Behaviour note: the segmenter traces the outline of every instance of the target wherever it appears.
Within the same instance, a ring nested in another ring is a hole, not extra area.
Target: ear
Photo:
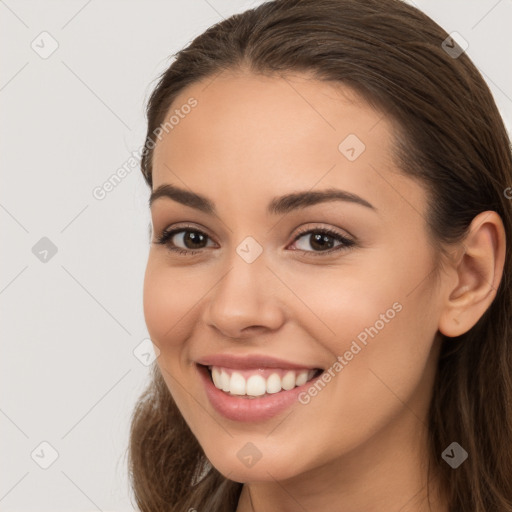
[[[451,284],[446,291],[446,296],[439,321],[439,329],[445,336],[454,337],[463,334],[471,329],[483,315],[494,299],[502,276],[505,258],[506,238],[504,227],[501,217],[495,211],[487,211],[479,213],[473,220],[466,237],[462,242],[462,249],[452,262],[448,273],[453,274],[455,285]]]

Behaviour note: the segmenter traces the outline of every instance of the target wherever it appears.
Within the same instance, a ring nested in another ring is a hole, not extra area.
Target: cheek
[[[343,369],[332,369],[337,376],[335,388],[339,390],[338,402],[353,411],[359,410],[362,419],[369,406],[376,411],[393,410],[395,405],[400,405],[395,396],[410,396],[419,385],[429,360],[436,327],[436,304],[431,279],[426,278],[431,270],[431,262],[427,248],[423,247],[417,250],[411,248],[380,253],[378,258],[370,258],[359,266],[346,259],[347,265],[334,272],[332,268],[305,275],[297,273],[294,277],[294,293],[308,305],[308,311],[297,317],[302,319],[301,324],[315,340],[332,354],[332,365],[341,356]]]
[[[150,255],[145,273],[143,291],[143,301],[144,315],[148,332],[152,340],[160,350],[160,354],[156,361],[168,389],[182,414],[190,421],[188,411],[194,411],[197,405],[191,395],[194,391],[186,391],[190,377],[187,373],[186,341],[192,328],[191,323],[193,317],[191,309],[201,295],[200,290],[195,290],[192,284],[194,280],[189,277],[184,277],[187,273],[171,267],[162,262],[159,255]]]
[[[283,281],[293,283],[293,296],[286,300],[287,306],[294,308],[293,316],[300,320],[301,327],[306,328],[312,339],[325,346],[334,354],[341,354],[350,347],[351,341],[359,336],[364,339],[365,329],[376,324],[381,330],[384,325],[380,315],[388,322],[395,318],[401,297],[400,284],[390,273],[389,269],[385,270],[380,261],[372,261],[365,265],[347,260],[347,265],[339,265],[338,269],[322,267],[305,272],[297,272],[284,276]]]
[[[341,372],[342,377],[339,382],[339,400],[362,421],[368,409],[374,411],[375,427],[386,422],[403,407],[403,402],[414,401],[418,417],[427,398],[433,365],[432,346],[436,330],[436,303],[431,280],[425,278],[431,270],[429,255],[427,250],[416,255],[407,250],[402,253],[408,257],[384,258],[374,266],[379,272],[364,276],[356,276],[346,284],[351,291],[350,298],[343,295],[346,310],[338,313],[338,321],[332,313],[341,344],[337,352],[346,356],[347,364]],[[358,390],[354,394],[349,390]]]
[[[165,265],[156,257],[150,256],[146,269],[144,280],[143,295],[143,306],[146,325],[151,338],[161,349],[170,348],[181,343],[189,329],[188,323],[193,315],[189,314],[201,295],[197,282],[189,273]]]

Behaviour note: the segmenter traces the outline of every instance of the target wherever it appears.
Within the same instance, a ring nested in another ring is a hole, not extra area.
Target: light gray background
[[[125,459],[130,415],[136,398],[148,382],[146,345],[136,348],[148,338],[142,310],[142,287],[148,248],[148,191],[137,167],[101,201],[93,197],[92,189],[103,184],[144,142],[145,129],[144,106],[157,77],[170,63],[169,57],[214,22],[263,2],[227,0],[135,1],[6,1],[0,1],[0,100],[1,110],[0,159],[1,165],[0,212],[2,257],[0,267],[1,348],[0,368],[0,508],[2,512],[38,511],[132,511]],[[415,0],[415,4],[450,32],[457,31],[469,42],[468,53],[487,79],[510,132],[512,124],[511,0]],[[33,247],[45,236],[57,247],[57,253],[43,262],[33,252]],[[60,45],[46,60],[30,47],[32,43],[47,51],[51,40],[40,41],[44,30]],[[52,448],[40,444],[47,441],[59,455],[46,470],[40,466],[52,462]]]

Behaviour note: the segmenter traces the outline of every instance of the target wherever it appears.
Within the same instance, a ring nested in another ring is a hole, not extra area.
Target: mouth
[[[210,380],[217,389],[224,392],[226,395],[249,399],[263,398],[272,395],[281,393],[303,385],[315,379],[321,375],[324,370],[320,368],[286,369],[276,368],[237,369],[211,365],[204,365],[197,363],[202,372],[206,372]]]

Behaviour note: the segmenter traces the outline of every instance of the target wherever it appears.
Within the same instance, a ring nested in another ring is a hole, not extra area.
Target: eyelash
[[[331,229],[325,228],[312,228],[299,231],[299,232],[292,242],[294,243],[299,239],[306,235],[316,233],[332,236],[337,241],[342,243],[338,246],[325,251],[308,251],[300,249],[294,249],[297,251],[307,255],[319,256],[334,253],[341,250],[346,250],[355,245],[354,241]],[[189,255],[191,256],[201,252],[204,249],[189,250],[171,246],[169,240],[178,233],[185,231],[198,233],[209,238],[207,234],[199,230],[192,226],[183,226],[170,230],[164,230],[161,235],[157,238],[156,243],[162,245],[166,245],[169,250],[184,256]]]

